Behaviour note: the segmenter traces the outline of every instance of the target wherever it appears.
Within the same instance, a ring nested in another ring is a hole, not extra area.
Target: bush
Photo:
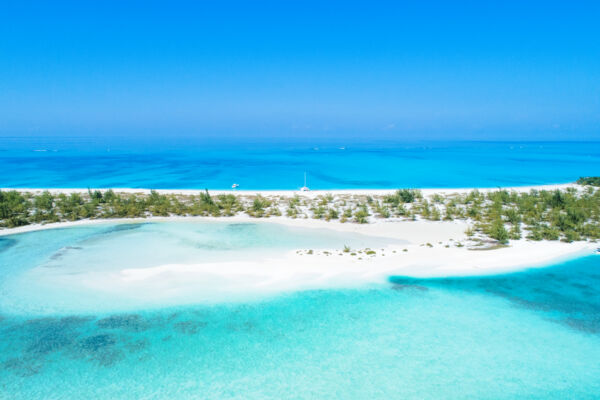
[[[492,222],[488,232],[488,234],[491,238],[495,239],[502,244],[508,243],[509,235],[506,229],[505,229],[503,221],[501,219],[497,219]]]
[[[367,218],[369,215],[366,209],[362,208],[360,209],[354,213],[354,216],[355,222],[362,224],[368,223]]]
[[[580,177],[576,182],[577,184],[584,185],[596,186],[600,186],[600,177]]]
[[[336,209],[330,208],[329,208],[326,215],[326,220],[337,219],[339,215],[338,211]]]

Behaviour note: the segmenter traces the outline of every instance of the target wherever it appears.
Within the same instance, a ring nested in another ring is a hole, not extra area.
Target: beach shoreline
[[[465,233],[470,224],[465,221],[436,221],[376,220],[367,224],[362,224],[284,217],[254,218],[244,214],[229,217],[191,216],[173,216],[165,217],[94,219],[32,225],[0,230],[0,237],[38,231],[107,224],[179,222],[202,223],[255,223],[280,224],[292,227],[312,228],[357,233],[370,236],[404,240],[407,244],[387,246],[382,252],[379,248],[374,256],[363,255],[361,249],[352,249],[361,252],[353,256],[340,249],[332,249],[306,254],[306,249],[298,249],[286,255],[284,259],[278,259],[260,263],[247,262],[243,265],[229,266],[236,270],[254,271],[261,273],[277,271],[277,265],[286,264],[287,273],[305,274],[326,271],[329,276],[340,275],[353,275],[360,281],[380,281],[384,276],[399,275],[418,277],[435,277],[481,275],[509,272],[527,268],[548,265],[566,259],[593,254],[599,244],[588,241],[568,243],[556,241],[511,240],[508,246],[491,249],[468,248],[468,239]],[[183,271],[191,272],[189,266],[170,265],[170,272]],[[128,276],[143,277],[142,271],[127,271]],[[212,265],[214,269],[226,273],[222,265]],[[195,269],[206,271],[207,265]]]
[[[222,190],[200,189],[161,189],[139,188],[10,188],[6,188],[0,188],[0,191],[15,191],[26,193],[39,194],[46,191],[52,194],[61,194],[86,193],[97,190],[102,191],[112,190],[116,193],[131,194],[149,194],[154,191],[160,194],[185,195],[198,195],[208,190],[211,195],[230,194],[245,196],[290,196],[299,195],[311,198],[328,194],[337,195],[365,195],[380,196],[392,194],[399,189],[353,189],[311,190],[307,191],[295,190],[250,190],[238,189]],[[456,188],[407,188],[418,190],[425,196],[429,196],[435,194],[447,195],[452,194],[463,194],[476,190],[483,193],[500,190],[504,190],[513,191],[521,193],[533,190],[564,190],[568,188],[581,188],[581,185],[574,183],[562,183],[558,184],[532,185],[523,186]]]
[[[230,216],[148,216],[140,218],[103,218],[30,225],[0,230],[0,237],[23,234],[44,230],[72,228],[96,225],[147,223],[226,223],[277,224],[289,227],[330,230],[333,235],[351,233],[373,237],[390,239],[389,244],[376,248],[339,248],[313,249],[299,248],[285,252],[233,260],[225,258],[219,261],[196,260],[183,264],[158,262],[154,265],[141,267],[125,266],[117,270],[105,271],[99,270],[64,276],[57,270],[57,278],[71,290],[85,289],[90,293],[132,301],[132,309],[142,305],[160,307],[198,302],[203,303],[246,301],[286,293],[308,290],[355,288],[389,284],[390,277],[439,278],[494,275],[547,266],[576,258],[594,254],[598,246],[597,242],[585,240],[571,242],[521,239],[510,240],[507,245],[466,234],[474,222],[467,219],[439,220],[398,217],[380,218],[370,217],[367,223],[309,218],[305,215],[295,218],[283,215],[272,215],[261,218],[240,212]],[[311,195],[315,197],[329,193],[334,196],[376,194],[371,191],[338,191],[316,192],[277,191],[269,192],[271,196]],[[564,189],[573,185],[521,187],[520,191]],[[236,191],[235,194],[250,196],[262,193]],[[431,190],[422,194],[428,197],[442,192]],[[61,190],[55,189],[54,193],[72,193],[76,190]],[[129,192],[113,189],[117,193],[141,193],[133,189]],[[376,191],[377,195],[383,195],[394,191]],[[185,191],[187,195],[203,191]],[[169,194],[182,194],[179,190]],[[461,189],[463,193],[473,189]]]

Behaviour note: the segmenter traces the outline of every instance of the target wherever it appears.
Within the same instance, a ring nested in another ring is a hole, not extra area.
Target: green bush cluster
[[[600,186],[600,177],[581,177],[575,182],[578,184],[583,185]]]
[[[0,191],[0,226],[7,227],[14,227],[36,223],[44,223],[85,219],[114,218],[132,218],[137,217],[178,215],[209,216],[233,215],[244,209],[235,195],[220,195],[214,198],[206,191],[197,196],[186,196],[184,201],[173,195],[164,195],[152,190],[149,195],[116,193],[111,190],[103,191],[89,191],[87,195],[77,193],[69,194],[52,194],[46,191],[38,195],[13,191]]]
[[[253,217],[265,217],[282,215],[282,211],[291,218],[306,216],[326,220],[338,219],[342,222],[368,223],[371,214],[378,218],[403,217],[409,220],[426,219],[435,221],[460,219],[473,221],[473,228],[468,230],[470,237],[479,232],[502,243],[525,236],[532,240],[555,240],[572,241],[590,239],[600,239],[600,190],[587,183],[598,182],[600,178],[583,178],[587,185],[579,190],[572,188],[551,191],[533,190],[526,192],[499,190],[484,193],[476,190],[467,193],[446,195],[437,194],[426,200],[419,190],[402,189],[385,196],[333,196],[329,194],[312,199],[296,195],[286,198],[224,194],[212,197],[207,190],[197,195],[161,194],[155,191],[148,193],[118,193],[111,190],[66,194],[53,194],[47,191],[39,194],[23,193],[16,191],[0,191],[0,226],[9,228],[36,223],[42,223],[88,219],[181,215],[202,216],[231,216],[243,212]]]

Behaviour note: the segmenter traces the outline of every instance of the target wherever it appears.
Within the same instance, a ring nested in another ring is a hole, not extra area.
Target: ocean
[[[175,293],[139,286],[129,292],[116,284],[124,269],[151,268],[158,265],[269,259],[298,248],[313,249],[386,246],[387,241],[354,234],[253,223],[108,223],[42,231],[0,237],[0,399],[280,399],[284,398],[371,399],[536,399],[597,399],[600,387],[600,256],[594,255],[503,275],[426,279],[392,276],[379,282],[344,288],[324,287],[234,298],[219,292],[225,282],[209,280],[198,287],[195,282]],[[273,142],[220,140],[205,141],[177,139],[7,138],[0,138],[0,187],[94,188],[229,189],[234,182],[242,189],[298,189],[306,172],[311,189],[431,187],[489,187],[565,183],[586,175],[600,175],[600,142],[382,142],[295,140]],[[241,273],[237,277],[242,284],[252,278]]]
[[[600,175],[600,142],[419,142],[347,140],[291,139],[267,140],[229,139],[151,138],[137,139],[121,137],[87,138],[0,137],[0,188],[142,188],[165,189],[230,189],[234,183],[247,190],[294,190],[303,186],[305,172],[310,189],[419,188],[497,187],[564,183],[571,182],[582,176]]]

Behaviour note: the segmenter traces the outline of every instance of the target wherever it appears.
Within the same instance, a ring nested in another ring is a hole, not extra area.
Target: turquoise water
[[[92,226],[3,237],[0,241],[0,292],[2,296],[0,326],[0,398],[23,399],[91,398],[96,399],[187,398],[210,399],[238,398],[243,399],[317,398],[348,399],[421,399],[458,398],[512,399],[517,398],[594,399],[600,391],[600,256],[589,256],[549,267],[496,276],[443,279],[414,279],[392,276],[387,282],[355,289],[326,289],[283,294],[270,298],[211,304],[189,304],[164,308],[146,307],[127,310],[94,310],[90,303],[86,312],[59,311],[57,298],[69,293],[53,293],[39,312],[18,305],[37,295],[36,290],[16,291],[9,282],[47,262],[70,273],[78,273],[76,260],[87,260],[81,254],[89,252],[91,268],[101,268],[91,260],[98,244],[154,237],[169,238],[175,230],[200,231],[192,240],[196,246],[221,230],[232,229],[237,233],[227,235],[235,245],[198,250],[203,256],[212,251],[216,259],[244,246],[251,236],[267,255],[287,250],[291,240],[299,240],[308,245],[316,245],[305,232],[263,225],[240,228],[254,230],[255,234],[242,233],[224,224],[208,227],[147,225],[134,228],[127,225]],[[323,246],[334,245],[336,235],[323,231],[318,240]],[[176,247],[187,250],[173,256],[189,258],[190,245],[179,243]],[[141,255],[143,266],[151,265],[151,256]],[[107,260],[105,268],[119,268]],[[361,242],[365,237],[343,237]],[[70,259],[69,252],[79,253],[79,257]],[[173,249],[173,241],[163,247]]]
[[[571,182],[582,176],[600,175],[600,142],[415,142],[344,139],[334,140],[319,139],[266,141],[231,140],[211,141],[189,138],[138,139],[116,138],[4,138],[0,139],[0,187],[58,188],[117,187],[178,189],[230,189],[233,183],[239,183],[239,189],[260,190],[296,189],[303,186],[303,172],[308,174],[308,186],[314,189],[429,187],[488,187],[562,183]]]
[[[149,269],[173,264],[190,265],[209,263],[254,261],[259,262],[274,258],[280,258],[297,249],[333,249],[342,250],[345,245],[355,248],[377,247],[401,241],[322,229],[290,227],[270,222],[242,223],[216,222],[189,222],[173,222],[100,224],[32,232],[24,234],[0,237],[0,279],[3,295],[0,299],[0,310],[10,313],[52,314],[57,313],[136,309],[211,300],[231,299],[238,279],[228,279],[217,274],[203,276],[201,280],[189,282],[168,274],[160,275],[172,283],[163,285],[159,278],[149,281],[129,281],[121,279],[123,270]],[[248,274],[243,279],[261,279]]]

